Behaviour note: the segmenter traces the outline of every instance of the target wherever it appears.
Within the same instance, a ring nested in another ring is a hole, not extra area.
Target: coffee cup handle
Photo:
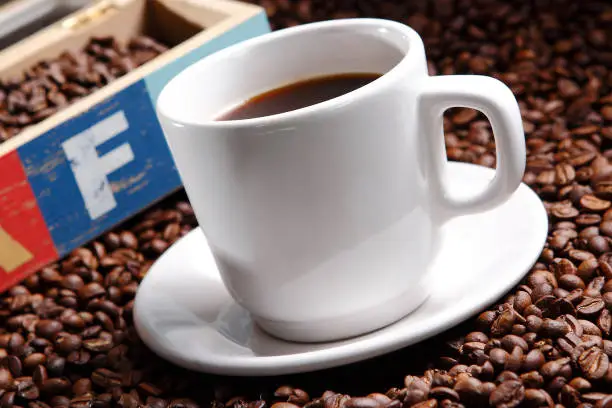
[[[419,94],[420,134],[428,141],[424,144],[430,158],[428,172],[435,203],[439,203],[443,219],[491,209],[507,201],[520,184],[524,174],[526,163],[526,152],[524,132],[518,102],[509,88],[502,82],[492,77],[473,75],[450,75],[448,76],[431,76],[426,79]],[[447,161],[443,125],[443,115],[446,110],[453,107],[463,107],[477,109],[486,115],[491,124],[497,152],[497,163],[495,175],[487,187],[481,193],[465,198],[450,197],[445,181],[445,174]]]

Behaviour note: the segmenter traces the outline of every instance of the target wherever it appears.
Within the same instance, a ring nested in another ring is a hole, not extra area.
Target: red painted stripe
[[[4,291],[47,264],[58,259],[58,254],[33,192],[29,184],[18,154],[14,151],[0,158],[0,291]]]

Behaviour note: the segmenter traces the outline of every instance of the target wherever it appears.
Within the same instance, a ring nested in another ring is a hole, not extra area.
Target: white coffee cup
[[[393,323],[417,308],[428,296],[423,282],[439,245],[441,225],[452,217],[491,209],[506,201],[521,183],[526,157],[522,122],[517,101],[507,86],[492,77],[469,75],[429,76],[422,40],[414,30],[398,22],[376,19],[347,19],[308,24],[270,33],[226,48],[193,64],[171,80],[161,92],[156,108],[187,193],[214,256],[222,278],[233,298],[250,313],[259,326],[270,334],[291,341],[330,341],[367,333]],[[446,159],[443,132],[443,111],[456,106],[477,108],[490,119],[497,148],[497,171],[494,179],[480,195],[464,200],[448,196],[444,180]],[[385,75],[363,87],[339,97],[298,110],[254,119],[215,121],[221,115],[254,96],[283,85],[318,76],[353,72],[377,72]]]

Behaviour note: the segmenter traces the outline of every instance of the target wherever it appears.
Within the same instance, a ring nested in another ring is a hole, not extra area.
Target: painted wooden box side
[[[35,138],[0,158],[0,291],[4,290],[45,265],[56,260],[91,240],[181,187],[181,182],[155,113],[155,103],[162,88],[176,74],[199,59],[235,43],[269,32],[270,28],[266,15],[262,11],[251,17],[130,85],[83,112]]]

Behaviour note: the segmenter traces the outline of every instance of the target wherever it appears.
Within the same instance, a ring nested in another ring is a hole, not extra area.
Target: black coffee
[[[238,107],[220,116],[217,120],[221,121],[245,119],[267,116],[286,112],[302,108],[332,99],[357,89],[379,78],[382,74],[372,73],[345,73],[307,79],[271,90],[251,98]]]

